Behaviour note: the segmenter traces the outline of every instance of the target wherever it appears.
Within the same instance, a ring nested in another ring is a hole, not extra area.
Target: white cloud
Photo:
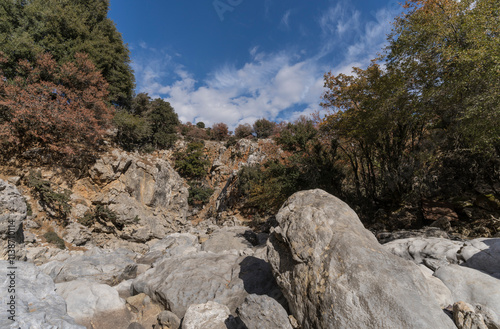
[[[213,71],[203,80],[195,76],[188,70],[175,62],[174,57],[155,51],[151,52],[150,57],[134,58],[133,67],[136,73],[138,91],[148,92],[152,97],[161,97],[170,102],[183,122],[197,122],[202,121],[209,126],[218,122],[225,122],[232,130],[240,123],[252,123],[257,119],[264,117],[272,120],[277,118],[292,121],[304,114],[308,115],[322,110],[319,105],[323,91],[323,74],[331,69],[334,74],[344,73],[350,75],[352,66],[366,67],[381,49],[386,39],[385,34],[390,31],[390,23],[395,15],[394,11],[385,8],[378,11],[371,21],[361,24],[359,11],[347,10],[345,6],[337,5],[329,9],[318,22],[326,37],[337,38],[347,33],[348,28],[357,31],[356,41],[346,46],[346,56],[335,63],[325,63],[327,56],[338,49],[326,47],[313,56],[304,58],[300,50],[266,53],[257,46],[249,49],[249,61],[238,67],[229,64],[223,65]],[[289,10],[283,17],[282,22],[288,24]]]
[[[319,24],[324,34],[329,36],[334,35],[340,37],[344,36],[348,32],[355,32],[359,29],[360,23],[360,11],[352,9],[349,5],[343,2],[338,2],[334,7],[330,7],[319,19]]]

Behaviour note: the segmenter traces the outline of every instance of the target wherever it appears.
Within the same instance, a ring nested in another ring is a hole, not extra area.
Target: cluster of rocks
[[[440,237],[416,237],[394,240],[382,245],[362,224],[352,209],[339,199],[320,189],[295,193],[282,207],[270,235],[256,234],[244,226],[221,227],[210,225],[183,228],[184,233],[166,233],[146,239],[142,248],[105,248],[94,247],[87,250],[58,250],[46,247],[28,247],[23,259],[15,262],[15,322],[2,310],[0,327],[5,328],[180,328],[185,329],[206,328],[284,328],[288,329],[337,328],[499,328],[500,300],[500,239],[479,239],[468,241],[455,241]],[[18,244],[22,246],[23,224],[26,220],[26,206],[21,194],[13,185],[0,181],[0,232],[2,239],[6,238],[6,221],[16,223],[15,230]],[[91,178],[108,185],[126,181],[124,177],[134,163],[125,166],[119,158],[102,164],[102,169]],[[165,207],[172,198],[139,188],[137,194],[127,191],[128,197],[139,202],[147,200],[163,200],[157,204],[151,201],[145,209]],[[8,260],[0,261],[0,280],[2,292],[7,292],[12,282]],[[122,173],[111,180],[107,179],[114,171]],[[2,293],[4,306],[10,296]]]

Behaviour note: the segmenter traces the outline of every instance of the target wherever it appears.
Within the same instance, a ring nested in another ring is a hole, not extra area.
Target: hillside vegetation
[[[433,223],[426,214],[429,204],[453,212],[439,225],[462,227],[462,233],[498,234],[500,206],[500,29],[498,1],[409,0],[404,4],[405,12],[394,21],[394,29],[382,54],[368,68],[353,68],[352,75],[329,72],[324,75],[325,91],[321,104],[329,113],[324,116],[303,117],[296,121],[276,123],[263,118],[251,124],[238,125],[233,134],[225,123],[217,123],[207,128],[203,122],[181,124],[173,107],[162,99],[151,99],[145,92],[133,95],[134,79],[130,64],[129,52],[114,24],[107,16],[109,1],[65,1],[17,0],[0,3],[0,140],[3,164],[52,165],[58,163],[68,167],[87,168],[109,145],[127,150],[150,153],[156,150],[172,148],[180,136],[191,144],[175,154],[176,168],[191,185],[191,202],[202,205],[213,191],[207,182],[208,167],[203,154],[203,140],[216,140],[231,146],[239,139],[273,138],[283,151],[283,156],[242,168],[239,173],[236,196],[247,209],[260,216],[272,216],[290,195],[301,190],[320,188],[345,200],[359,213],[365,223],[381,229],[414,228]]]

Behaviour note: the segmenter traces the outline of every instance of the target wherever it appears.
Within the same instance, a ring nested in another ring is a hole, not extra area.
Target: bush
[[[190,185],[189,192],[188,203],[191,205],[195,205],[200,206],[205,204],[208,202],[214,191],[214,190],[199,183],[194,182],[190,182],[189,185]]]
[[[44,238],[45,238],[47,242],[55,245],[59,248],[62,249],[66,249],[65,243],[63,239],[58,236],[56,232],[51,231],[44,234]]]
[[[53,190],[50,182],[42,179],[40,173],[36,173],[30,172],[27,178],[27,185],[33,189],[42,207],[46,210],[53,213],[56,218],[62,220],[65,225],[67,222],[67,218],[70,212],[71,208],[69,204],[70,198],[70,190],[63,190],[59,192]]]
[[[175,162],[175,168],[181,176],[192,179],[204,177],[208,171],[209,161],[205,159],[205,155],[203,154],[203,150],[204,144],[201,142],[193,142],[189,143],[185,152],[177,152],[174,154]]]
[[[82,146],[93,151],[107,133],[113,114],[113,108],[107,104],[108,84],[85,54],[76,54],[74,60],[61,65],[57,64],[50,54],[42,54],[35,62],[19,61],[16,66],[17,75],[11,79],[7,79],[2,69],[0,71],[0,144],[3,148],[2,155],[7,158],[31,149],[40,149],[46,154],[77,154]],[[0,51],[0,63],[7,60]]]
[[[118,229],[123,229],[123,224],[117,222],[118,217],[116,213],[105,205],[98,205],[92,210],[88,210],[82,218],[78,219],[79,223],[90,228],[95,222],[99,222],[105,224],[110,222],[114,224]]]
[[[220,141],[225,140],[228,136],[229,135],[228,126],[224,123],[216,123],[212,126],[211,133],[211,137],[216,140]]]
[[[176,131],[179,124],[178,117],[169,103],[159,98],[153,100],[145,93],[140,93],[133,98],[131,109],[118,111],[114,119],[114,123],[118,130],[116,138],[118,143],[126,150],[141,149],[144,151],[152,151],[156,149],[163,149],[172,147],[177,139]]]
[[[248,124],[242,124],[238,125],[235,129],[235,137],[238,138],[244,138],[252,135],[253,129],[251,125],[247,123]]]
[[[267,138],[273,135],[274,129],[276,125],[275,123],[268,120],[264,118],[263,118],[256,121],[253,126],[253,130],[256,135],[257,138]]]
[[[196,125],[198,128],[203,129],[205,128],[205,123],[203,122],[197,122]]]

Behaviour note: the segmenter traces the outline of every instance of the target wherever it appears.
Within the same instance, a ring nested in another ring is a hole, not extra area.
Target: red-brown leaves
[[[45,150],[65,154],[74,154],[78,145],[92,148],[95,143],[105,135],[113,115],[113,109],[106,102],[108,84],[85,54],[76,54],[74,61],[59,65],[55,62],[50,54],[42,54],[34,64],[27,61],[20,61],[17,68],[18,76],[8,81],[0,70],[0,142],[8,154],[22,152],[34,147],[40,147]],[[0,61],[4,58],[0,55]]]

